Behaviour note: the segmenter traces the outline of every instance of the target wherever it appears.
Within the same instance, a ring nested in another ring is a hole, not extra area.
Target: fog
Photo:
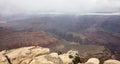
[[[2,15],[7,14],[36,14],[41,13],[39,14],[44,13],[58,13],[73,14],[89,13],[97,12],[108,13],[119,13],[120,11],[119,12],[120,8],[120,3],[119,5],[120,1],[118,0],[0,0],[0,14],[4,14]]]

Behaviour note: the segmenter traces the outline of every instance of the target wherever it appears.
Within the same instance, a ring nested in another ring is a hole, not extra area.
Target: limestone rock
[[[106,64],[120,64],[120,61],[111,59],[109,60],[107,60],[103,63]]]
[[[92,58],[88,59],[89,60],[85,63],[88,64],[99,64],[100,63],[99,59],[95,58]]]
[[[62,63],[69,64],[73,64],[73,61],[76,56],[77,56],[78,52],[77,51],[73,51],[71,50],[69,51],[65,54],[63,54],[59,55],[60,59],[64,62]],[[70,56],[71,56],[71,57],[70,58]]]
[[[4,53],[7,51],[1,51],[0,54],[0,64],[9,64],[6,57],[5,58]]]
[[[57,53],[53,52],[51,53],[49,49],[50,48],[44,48],[37,46],[32,46],[30,47],[24,47],[16,49],[14,49],[6,51],[1,51],[0,54],[0,64],[65,64],[63,62]]]
[[[32,46],[30,47],[24,47],[16,49],[9,50],[5,50],[0,52],[0,64],[98,64],[100,63],[99,59],[95,58],[91,58],[85,63],[81,63],[77,62],[81,59],[78,59],[79,56],[77,51],[75,51],[71,50],[66,53],[58,55],[58,53],[52,52],[50,52],[49,48],[45,48],[37,46]],[[120,64],[120,61],[116,60],[114,60],[110,59],[112,60],[107,60],[103,63],[106,64]],[[77,61],[76,59],[77,56]]]

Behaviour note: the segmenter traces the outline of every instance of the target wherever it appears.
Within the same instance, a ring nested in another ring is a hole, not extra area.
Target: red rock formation
[[[7,33],[0,31],[0,35],[4,33],[6,33],[4,35],[0,37],[0,49],[7,49],[20,47],[27,46],[47,46],[51,44],[57,44],[58,43],[58,39],[47,33],[43,31],[33,31],[29,32],[31,31],[25,32],[10,32],[12,33],[6,32]]]

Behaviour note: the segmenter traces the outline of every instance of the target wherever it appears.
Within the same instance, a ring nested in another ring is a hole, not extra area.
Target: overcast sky
[[[83,13],[98,12],[108,12],[119,13],[120,11],[120,0],[0,0],[0,14],[12,14],[27,13],[65,13],[74,14],[78,13],[76,14]]]

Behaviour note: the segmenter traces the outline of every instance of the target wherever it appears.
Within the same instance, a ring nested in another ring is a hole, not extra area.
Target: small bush
[[[81,63],[80,58],[79,56],[76,56],[73,61],[74,64],[76,64]]]

